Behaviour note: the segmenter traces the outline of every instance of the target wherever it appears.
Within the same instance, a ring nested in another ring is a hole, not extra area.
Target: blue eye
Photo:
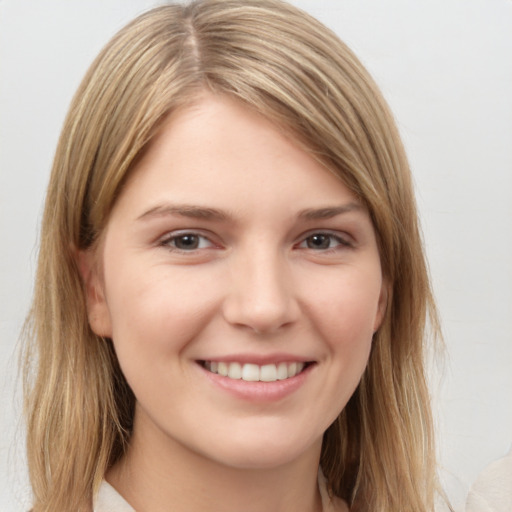
[[[171,250],[176,249],[182,251],[192,251],[205,248],[212,247],[212,242],[205,237],[194,233],[181,233],[183,234],[173,235],[162,241],[162,245],[170,248]]]
[[[345,240],[339,236],[327,233],[314,233],[307,237],[300,243],[299,247],[319,251],[323,251],[336,248],[340,246],[350,246],[350,243]]]

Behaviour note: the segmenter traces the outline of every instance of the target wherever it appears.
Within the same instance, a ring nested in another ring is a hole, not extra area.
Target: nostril
[[[259,335],[275,332],[295,322],[299,317],[300,309],[296,298],[292,280],[288,278],[288,270],[278,254],[266,249],[257,248],[251,252],[243,252],[240,258],[235,262],[229,294],[225,298],[223,309],[225,318],[232,326],[244,327]]]
[[[291,304],[291,301],[284,301],[280,303],[267,301],[265,304],[263,301],[257,303],[256,301],[250,299],[246,301],[233,299],[231,304],[226,306],[224,314],[225,319],[231,324],[240,328],[244,328],[258,335],[263,335],[277,332],[293,324],[298,318],[298,308]]]

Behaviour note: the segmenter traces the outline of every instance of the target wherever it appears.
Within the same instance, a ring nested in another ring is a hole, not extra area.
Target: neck
[[[144,444],[135,433],[125,456],[107,474],[107,479],[137,512],[167,512],[172,503],[172,510],[183,512],[195,512],[207,510],[214,512],[260,512],[264,510],[270,512],[320,512],[322,508],[317,482],[317,476],[321,444],[319,442],[296,460],[272,468],[243,468],[227,466],[191,451],[177,442],[168,438],[163,445],[145,431]]]

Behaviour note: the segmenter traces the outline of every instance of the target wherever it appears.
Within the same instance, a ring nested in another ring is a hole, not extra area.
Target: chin
[[[266,470],[283,466],[305,457],[312,457],[319,458],[321,447],[322,437],[314,441],[290,437],[289,433],[285,436],[278,436],[267,433],[263,436],[259,435],[257,439],[246,437],[242,439],[232,439],[222,446],[213,454],[203,454],[219,463],[232,468],[252,470],[266,469]]]

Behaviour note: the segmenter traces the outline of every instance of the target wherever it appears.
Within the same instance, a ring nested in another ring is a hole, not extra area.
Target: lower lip
[[[254,382],[246,381],[239,379],[231,379],[209,371],[199,365],[198,366],[209,380],[216,386],[229,393],[237,398],[247,401],[258,402],[270,402],[282,400],[297,391],[305,383],[315,364],[310,364],[300,373],[293,377],[287,379],[270,382],[264,382],[260,381]]]

